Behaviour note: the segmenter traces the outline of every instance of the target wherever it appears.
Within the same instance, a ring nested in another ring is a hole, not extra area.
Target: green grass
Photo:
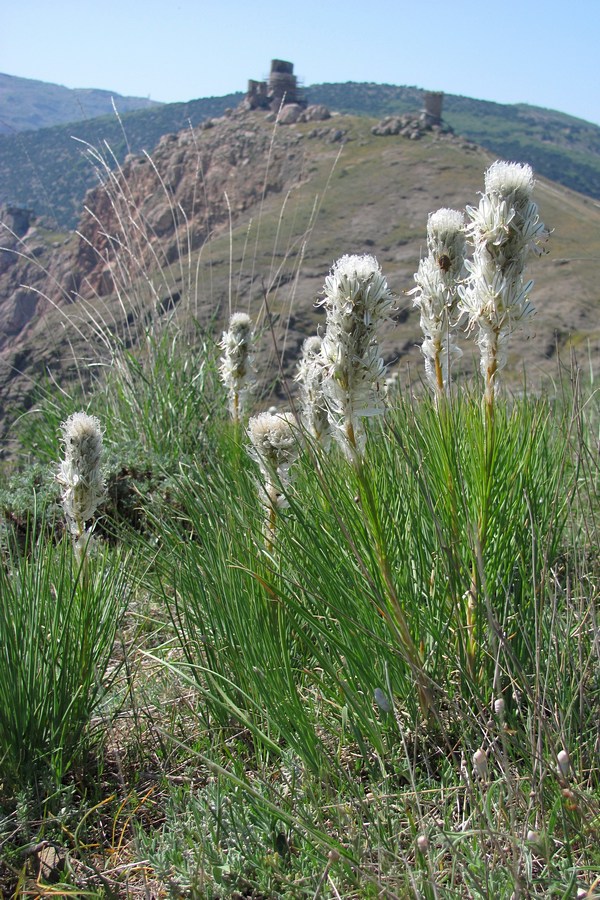
[[[20,461],[2,492],[3,523],[0,568],[0,884],[5,895],[320,898],[480,898],[596,896],[600,869],[600,793],[598,712],[600,700],[598,391],[579,369],[558,373],[553,392],[499,396],[492,420],[482,407],[482,385],[462,376],[449,402],[437,406],[421,389],[390,388],[385,418],[370,424],[365,458],[352,465],[335,446],[327,454],[301,438],[286,500],[266,541],[257,467],[247,453],[245,433],[230,424],[211,323],[187,325],[174,315],[155,316],[115,335],[98,308],[95,323],[103,343],[90,377],[56,391],[48,384],[12,436],[21,443]],[[101,551],[80,568],[65,537],[54,479],[62,420],[81,407],[103,424],[109,492],[94,525]],[[296,251],[293,234],[310,235],[312,206],[301,187],[288,201],[296,225],[264,226],[273,253],[253,258],[267,285],[277,280],[278,256],[292,269],[307,259]],[[363,150],[357,140],[349,155],[358,203],[368,199],[369,180],[361,170]],[[231,257],[241,270],[251,254],[244,229],[231,230]],[[317,174],[331,210],[342,215],[343,204],[325,190],[338,173],[325,158]],[[166,285],[174,273],[193,291],[196,267],[184,259],[161,273]],[[124,267],[118,296],[137,307],[136,282]],[[49,845],[59,850],[62,864],[43,870],[41,853]],[[271,300],[283,319],[293,311],[293,292]],[[571,769],[560,771],[558,753],[568,750]],[[401,177],[411,184],[411,150]],[[163,295],[153,281],[145,289]]]
[[[99,724],[113,751],[106,756],[106,774],[96,786],[77,775],[79,798],[61,812],[62,826],[38,825],[67,851],[63,883],[109,897],[145,881],[188,896],[327,896],[508,897],[517,889],[525,896],[574,896],[575,887],[592,883],[600,865],[597,707],[600,695],[597,631],[597,467],[592,456],[599,411],[595,393],[551,402],[533,397],[498,404],[492,477],[485,481],[485,433],[478,392],[463,391],[442,416],[429,399],[393,394],[385,422],[371,432],[361,481],[340,453],[304,455],[299,461],[272,548],[265,547],[254,466],[226,423],[221,387],[205,378],[196,415],[187,415],[186,391],[172,389],[163,433],[154,422],[176,370],[185,372],[186,350],[165,357],[159,341],[149,358],[162,370],[162,393],[137,362],[116,389],[107,390],[104,401],[111,442],[135,420],[161,486],[158,497],[138,496],[148,524],[143,532],[122,531],[118,544],[142,563],[146,576],[130,597],[124,657]],[[32,819],[17,820],[16,798],[35,787],[43,809],[72,784],[81,744],[63,739],[65,724],[77,739],[92,707],[76,712],[80,690],[63,676],[69,666],[90,665],[72,654],[91,625],[71,611],[79,590],[62,551],[39,545],[29,558],[11,559],[1,595],[9,601],[3,634],[14,638],[3,677],[3,710],[28,718],[4,724],[3,807],[12,825],[3,840],[15,861]],[[118,621],[119,593],[111,588],[131,567],[108,548],[100,566],[103,601],[94,593],[85,616],[95,612],[104,624],[101,671]],[[431,689],[432,705],[424,710],[397,630],[381,548]],[[49,667],[38,701],[18,693],[39,665]],[[468,632],[466,599],[475,570],[479,581],[473,632]],[[198,410],[211,410],[210,425],[193,453]],[[488,754],[484,779],[475,776],[471,756],[480,747]],[[566,779],[557,770],[557,753],[566,747],[573,767]],[[40,643],[42,620],[55,636],[46,663],[46,635]],[[486,539],[479,541],[482,509],[490,507]],[[38,710],[53,697],[40,736]],[[144,405],[145,386],[156,394],[157,408]],[[494,699],[505,698],[505,719],[494,713]],[[363,505],[367,481],[375,507]],[[35,778],[22,759],[47,773]],[[87,682],[93,704],[99,681]],[[31,673],[22,682],[21,655]],[[45,689],[53,677],[62,690]]]

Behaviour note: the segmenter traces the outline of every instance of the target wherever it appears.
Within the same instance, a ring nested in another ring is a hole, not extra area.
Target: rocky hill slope
[[[0,136],[0,201],[32,209],[36,214],[48,217],[56,228],[71,229],[77,224],[85,191],[97,184],[97,175],[90,163],[89,146],[110,148],[113,167],[122,164],[128,153],[151,152],[163,135],[198,126],[204,119],[222,116],[226,108],[236,108],[244,96],[241,92],[217,98],[207,98],[124,113],[119,121],[114,115],[51,128]],[[443,118],[454,131],[486,148],[495,156],[530,163],[538,173],[578,191],[600,199],[600,127],[558,112],[522,105],[505,105],[446,94],[444,98]],[[423,91],[417,88],[363,83],[313,85],[306,89],[309,101],[352,115],[365,115],[376,121],[387,115],[398,116],[419,111],[423,104]]]
[[[9,208],[2,217],[12,226],[0,235],[0,421],[5,441],[16,416],[31,408],[47,378],[67,389],[69,377],[86,378],[90,365],[109,364],[111,339],[118,334],[125,345],[134,345],[147,327],[184,328],[193,317],[217,334],[230,309],[248,309],[263,330],[258,361],[265,381],[277,380],[273,335],[286,372],[291,375],[303,338],[316,331],[323,314],[314,306],[332,261],[344,253],[374,253],[398,298],[397,326],[387,332],[384,345],[386,360],[413,381],[421,376],[418,318],[407,295],[424,246],[428,212],[443,206],[458,208],[475,203],[492,155],[451,134],[428,132],[417,141],[400,136],[374,136],[365,117],[339,116],[326,120],[275,126],[264,113],[238,111],[162,139],[152,156],[131,157],[116,175],[97,160],[105,182],[86,195],[85,212],[75,234],[55,234]],[[537,284],[531,297],[539,311],[532,336],[513,340],[508,378],[520,381],[524,364],[531,384],[556,373],[555,352],[575,345],[596,356],[600,345],[598,267],[600,256],[600,204],[541,178],[535,190],[541,216],[553,231],[548,255],[532,263],[531,274]],[[468,368],[474,351],[465,344],[465,364]],[[275,328],[266,328],[268,311]]]

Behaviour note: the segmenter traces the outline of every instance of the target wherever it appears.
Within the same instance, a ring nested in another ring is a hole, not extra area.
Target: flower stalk
[[[239,426],[244,414],[247,399],[254,387],[254,376],[253,361],[251,352],[253,338],[251,317],[244,313],[234,313],[230,318],[228,330],[224,331],[220,345],[223,352],[221,359],[220,370],[221,378],[228,391],[230,415],[235,426]]]
[[[407,618],[397,595],[377,504],[364,462],[366,435],[362,419],[384,414],[385,364],[380,354],[378,332],[390,319],[393,306],[393,296],[374,256],[347,255],[340,258],[334,265],[325,283],[323,305],[326,311],[326,328],[321,347],[321,355],[324,374],[322,383],[329,417],[336,438],[357,476],[361,507],[374,541],[379,569],[385,590],[386,604],[380,611],[400,647],[416,681],[420,704],[424,715],[428,714],[432,705],[431,694],[420,654],[412,636]]]
[[[259,466],[261,477],[259,494],[265,513],[264,532],[267,551],[272,551],[274,542],[278,512],[289,505],[284,493],[291,483],[289,471],[297,457],[299,436],[295,419],[292,413],[274,413],[266,412],[250,418],[248,425],[248,436],[250,440],[249,454]]]
[[[64,458],[57,473],[57,480],[62,487],[62,505],[78,558],[85,560],[89,547],[92,532],[86,529],[86,524],[93,516],[105,492],[105,484],[101,466],[103,446],[102,432],[99,420],[82,412],[78,412],[71,415],[62,425],[62,431],[64,447]]]
[[[414,277],[417,286],[408,293],[414,295],[413,303],[420,311],[420,323],[424,338],[421,349],[425,360],[426,375],[438,402],[449,390],[451,366],[463,355],[456,342],[456,310],[458,302],[458,285],[463,274],[466,242],[463,213],[455,210],[443,208],[429,216],[427,227],[427,238],[428,254],[419,264],[418,270]]]

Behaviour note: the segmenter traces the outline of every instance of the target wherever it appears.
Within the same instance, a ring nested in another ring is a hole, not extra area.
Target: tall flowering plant
[[[230,412],[232,420],[236,425],[240,422],[244,412],[247,398],[254,386],[254,374],[252,354],[252,323],[250,317],[244,313],[234,313],[230,318],[229,327],[223,334],[220,346],[223,352],[220,363],[220,370],[221,378],[228,391]]]
[[[324,368],[323,389],[334,434],[347,456],[352,459],[364,453],[366,436],[362,422],[363,418],[382,414],[384,410],[384,383],[385,365],[379,350],[378,331],[389,320],[393,305],[393,296],[376,259],[369,255],[345,255],[336,262],[325,282],[323,305],[326,312],[326,326],[321,352]]]
[[[383,414],[385,407],[385,364],[380,352],[379,331],[390,320],[394,302],[386,280],[376,259],[369,255],[345,255],[335,263],[325,283],[325,296],[322,302],[326,312],[326,327],[322,342],[320,358],[324,369],[323,390],[334,435],[354,469],[358,481],[360,502],[367,526],[372,536],[385,595],[376,601],[380,612],[401,649],[414,676],[423,713],[428,713],[432,703],[431,691],[419,649],[412,636],[408,620],[398,596],[387,548],[388,537],[383,528],[377,498],[364,463],[366,435],[362,419]]]
[[[536,311],[529,297],[533,282],[524,280],[525,264],[531,251],[540,252],[540,246],[547,236],[547,232],[539,217],[537,204],[530,198],[535,183],[530,165],[497,161],[485,173],[485,191],[477,208],[466,207],[470,220],[467,233],[474,246],[473,260],[466,263],[469,273],[466,283],[460,287],[459,310],[468,317],[468,330],[477,330],[477,340],[480,350],[480,364],[485,383],[485,398],[488,410],[492,411],[499,373],[506,365],[508,339],[515,330],[529,321]]]
[[[464,270],[466,240],[463,213],[452,209],[443,208],[429,215],[427,230],[428,255],[420,263],[415,277],[416,287],[408,293],[414,295],[413,303],[420,311],[420,323],[424,338],[421,349],[425,360],[426,376],[438,400],[448,391],[452,364],[463,355],[456,341],[458,286]]]

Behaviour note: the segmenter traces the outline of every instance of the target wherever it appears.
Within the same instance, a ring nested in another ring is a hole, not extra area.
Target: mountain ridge
[[[116,335],[131,348],[152,324],[175,320],[175,327],[187,329],[192,320],[218,334],[230,308],[248,309],[265,329],[267,308],[287,376],[291,376],[302,341],[317,329],[320,315],[314,305],[333,260],[345,253],[371,253],[378,258],[398,299],[397,327],[386,336],[383,349],[386,362],[421,371],[418,318],[407,296],[425,244],[427,216],[436,208],[475,205],[493,155],[453,134],[428,132],[419,140],[373,135],[368,117],[338,115],[327,121],[277,126],[263,113],[235,110],[217,119],[163,138],[152,155],[131,156],[117,172],[104,171],[104,183],[89,193],[77,233],[56,234],[33,222],[21,236],[1,234],[0,262],[0,433],[7,434],[13,416],[31,410],[47,372],[66,391],[71,380],[111,364],[98,340],[100,333]],[[583,345],[599,347],[597,265],[600,254],[600,204],[542,178],[535,189],[542,218],[553,232],[549,257],[531,261],[531,275],[536,281],[533,300],[539,311],[532,340],[514,339],[510,365],[518,372],[526,359],[532,382],[554,369],[557,350]],[[262,350],[261,369],[268,372],[274,353],[270,336]]]
[[[97,175],[90,163],[88,147],[109,147],[115,168],[131,153],[151,152],[164,135],[195,127],[207,119],[222,116],[225,110],[237,107],[244,97],[242,91],[216,98],[205,98],[128,112],[118,118],[114,115],[11,135],[0,135],[0,202],[33,210],[37,216],[46,216],[55,228],[72,229],[78,221],[85,192],[97,184]],[[443,121],[458,133],[500,157],[529,163],[539,174],[600,200],[600,127],[568,115],[523,104],[512,106],[453,95],[444,95]],[[323,104],[339,112],[376,118],[418,111],[421,107],[423,93],[420,88],[368,83],[345,82],[309,86],[306,90],[310,103]]]
[[[157,106],[158,102],[150,99],[122,95],[116,92],[97,88],[68,88],[62,85],[0,73],[0,134],[34,130],[111,114],[116,107],[121,115],[133,110]]]

